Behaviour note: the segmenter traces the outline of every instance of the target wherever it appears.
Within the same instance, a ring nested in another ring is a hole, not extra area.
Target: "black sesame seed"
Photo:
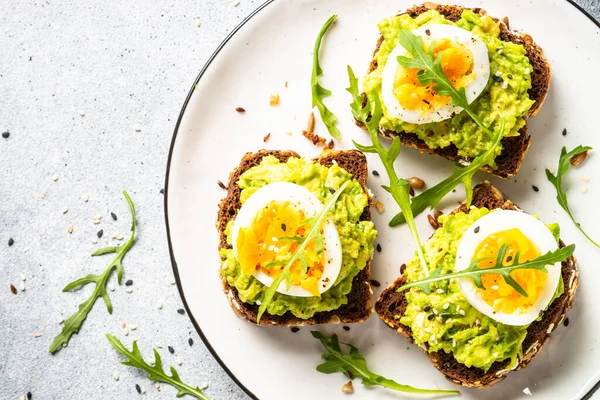
[[[477,226],[474,230],[474,233],[477,233],[475,234],[479,233],[480,229],[479,225],[478,228]]]
[[[345,331],[349,331],[350,329],[350,327],[348,326],[343,326],[343,328]]]
[[[450,314],[446,313],[442,313],[441,316],[443,319],[447,319],[450,318]]]
[[[533,185],[532,186],[532,190],[533,188],[534,192],[539,192],[539,188],[537,186]]]
[[[177,311],[180,315],[184,315],[185,314],[185,310],[183,309],[178,309]]]
[[[508,256],[506,260],[508,262],[512,261],[513,257],[512,256]]]
[[[423,310],[426,312],[429,312],[431,310],[431,306],[425,306]]]
[[[291,330],[291,332],[295,333],[299,331],[301,329],[297,327],[292,327]]]
[[[451,342],[453,339],[449,337],[442,339],[447,342]]]
[[[10,136],[10,133],[7,131],[6,131],[2,133],[2,137],[6,139]]]
[[[32,394],[31,392],[27,392],[27,393],[26,395],[28,400],[31,400],[32,398]]]
[[[427,318],[427,319],[431,321],[432,320],[436,317],[435,316],[434,314],[429,314]]]
[[[563,323],[566,328],[569,324],[569,318],[566,318]]]
[[[567,130],[565,127],[562,132],[562,135],[565,136],[567,135]]]
[[[168,346],[168,351],[172,354],[174,354],[175,351],[173,347],[172,346]]]
[[[333,194],[335,193],[335,190],[333,188],[329,188],[330,193]]]
[[[141,394],[141,387],[139,386],[140,385],[136,383],[135,387],[137,392],[139,393],[137,394]]]
[[[372,173],[374,176],[380,176],[379,172],[375,170],[373,170]]]
[[[160,191],[160,194],[164,194],[165,190],[164,189],[160,189],[159,193]]]
[[[103,230],[99,230],[97,233],[97,237],[100,238],[102,238],[103,234]]]
[[[127,286],[131,286],[133,283],[134,282],[130,279],[126,281],[125,284]]]
[[[117,219],[117,215],[113,212],[111,212],[111,215],[112,219],[116,221]]]
[[[494,75],[493,74],[492,78],[495,82],[500,83],[504,81],[502,77]]]
[[[189,338],[188,341],[189,345],[192,346],[194,342],[192,338]]]
[[[381,252],[382,250],[382,248],[380,244],[377,244],[376,248],[377,252]]]
[[[285,223],[282,223],[281,225],[281,229],[285,232],[287,228]]]
[[[511,74],[507,74],[507,76],[509,79],[513,79],[513,76]]]
[[[10,238],[9,238],[8,242],[8,246],[12,246],[14,243],[14,239]]]

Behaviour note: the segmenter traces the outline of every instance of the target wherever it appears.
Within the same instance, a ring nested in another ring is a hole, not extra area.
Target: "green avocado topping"
[[[500,323],[486,316],[473,307],[462,294],[457,280],[432,283],[432,292],[428,294],[417,288],[411,288],[406,293],[407,307],[403,316],[397,316],[400,322],[411,329],[416,344],[421,345],[427,344],[429,352],[443,351],[452,354],[457,361],[469,367],[475,367],[487,371],[494,362],[511,359],[510,367],[516,366],[517,356],[522,355],[522,343],[526,336],[528,326],[511,326]],[[439,220],[442,225],[424,245],[425,256],[429,266],[441,266],[444,274],[454,272],[456,254],[461,239],[469,227],[477,220],[490,212],[487,208],[474,208],[467,214],[463,212],[451,215],[441,216]],[[418,257],[414,256],[407,265],[404,275],[409,283],[423,277]],[[564,285],[561,278],[552,301],[564,293]],[[550,225],[549,230],[556,232],[558,226]]]
[[[446,20],[438,11],[430,10],[414,18],[406,14],[385,19],[379,23],[379,30],[384,39],[375,57],[377,68],[366,76],[363,85],[366,93],[376,91],[381,97],[382,73],[390,55],[399,42],[399,34],[402,29],[413,30],[425,25],[434,24],[451,24],[472,32],[487,46],[490,63],[490,76],[495,78],[490,80],[482,93],[470,106],[492,133],[500,124],[501,120],[505,121],[504,136],[517,136],[519,131],[525,124],[524,118],[534,102],[529,98],[528,91],[531,87],[531,74],[532,68],[524,46],[500,40],[500,26],[488,16],[480,16],[469,10],[463,11],[461,18],[456,23]],[[432,149],[446,147],[453,144],[457,147],[459,156],[473,158],[483,153],[491,146],[493,139],[490,134],[476,124],[467,113],[462,112],[445,121],[418,125],[404,122],[388,114],[387,107],[383,103],[384,115],[380,123],[383,128],[398,132],[404,131],[414,133]]]
[[[359,221],[364,209],[368,205],[369,199],[359,182],[353,179],[352,175],[334,163],[330,168],[303,158],[290,158],[284,163],[272,156],[262,158],[261,163],[242,174],[237,182],[241,190],[241,200],[242,204],[256,191],[267,184],[277,182],[290,182],[304,187],[313,193],[324,204],[332,194],[330,188],[339,188],[346,180],[352,180],[337,201],[331,215],[338,232],[342,246],[342,264],[340,273],[334,285],[320,296],[306,297],[295,297],[277,293],[267,308],[268,313],[274,315],[282,315],[288,311],[298,318],[307,319],[313,317],[316,312],[335,310],[348,302],[347,296],[352,289],[352,280],[366,265],[373,255],[373,246],[377,233],[371,221]],[[221,272],[231,286],[237,289],[239,298],[246,303],[260,305],[268,288],[255,278],[244,274],[234,256],[232,249],[222,249],[220,253],[222,260]],[[233,221],[230,221],[225,232],[230,246]]]

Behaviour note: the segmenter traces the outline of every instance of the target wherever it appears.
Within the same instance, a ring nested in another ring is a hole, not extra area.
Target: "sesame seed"
[[[64,322],[64,318],[62,317],[60,317],[57,321],[57,322],[59,325],[63,323]]]
[[[2,133],[2,137],[6,139],[8,139],[10,135],[10,132],[6,131]]]
[[[13,240],[15,239],[9,238],[8,243],[8,245],[9,247],[13,245],[15,241]]]
[[[437,341],[435,335],[436,334],[432,334],[429,340],[431,342],[435,343]]]
[[[140,132],[141,130],[141,126],[138,124],[134,124],[134,126],[133,127],[136,132]]]
[[[126,336],[130,335],[129,334],[130,329],[126,326],[124,329],[124,335]]]
[[[188,340],[189,346],[192,346],[194,342],[192,338],[189,338]]]
[[[499,286],[498,288],[498,285],[494,285],[490,288],[492,288],[492,290],[498,290]]]
[[[139,384],[136,383],[135,386],[136,390],[138,393],[139,394],[143,393],[141,391],[141,386],[140,388]]]
[[[435,317],[434,314],[429,314],[427,317],[427,319],[431,321]]]
[[[479,326],[481,323],[479,319],[476,319],[475,324],[477,325],[475,326]]]
[[[125,284],[127,286],[131,286],[133,283],[134,282],[130,279],[126,281]]]
[[[423,309],[423,311],[428,312],[431,310],[431,306],[427,305],[429,306],[425,306]]]
[[[117,219],[117,215],[113,212],[111,212],[111,215],[112,219],[116,221]]]
[[[163,305],[163,301],[159,301],[157,304],[158,309],[162,309],[164,304]]]
[[[178,365],[182,365],[182,361],[183,362],[181,358],[177,358],[177,359],[176,361]]]
[[[479,226],[474,229],[474,233],[476,234],[480,232],[480,227]]]
[[[159,382],[155,382],[154,385],[157,390],[160,391],[160,384]]]
[[[91,196],[87,193],[85,193],[82,198],[83,198],[84,202],[88,202],[90,197]]]
[[[116,371],[114,371],[112,375],[114,380],[117,381],[119,380],[119,373]]]
[[[133,288],[128,287],[125,291],[128,293],[132,293],[133,292]]]
[[[137,326],[135,325],[129,325],[130,330],[133,331],[137,329]]]
[[[151,357],[153,358],[150,358],[149,363],[151,364],[155,364],[156,362],[156,361],[155,357]]]
[[[532,184],[532,188],[534,192],[539,192],[539,188],[537,186],[533,185]]]
[[[443,309],[445,310],[449,308],[449,304],[447,303],[443,305]]]
[[[350,331],[350,327],[348,326],[343,326],[343,329],[346,331]]]
[[[24,290],[25,292],[26,288],[24,282],[21,282],[19,285],[19,290],[23,292]]]
[[[567,130],[565,127],[562,132],[562,135],[565,136],[567,135]]]
[[[461,309],[462,310],[458,310],[458,313],[463,316],[465,315],[465,311]]]
[[[291,330],[291,332],[295,333],[299,331],[301,329],[297,327],[293,327],[289,330]]]
[[[233,7],[235,7],[239,6],[240,2],[241,1],[235,1],[232,3]]]
[[[175,285],[176,283],[175,279],[173,279],[169,282],[171,285]]]
[[[178,309],[177,312],[182,315],[186,314],[185,313],[185,310],[183,309]]]
[[[172,354],[174,354],[175,351],[173,347],[172,346],[168,346],[168,351]]]
[[[97,233],[97,237],[100,238],[102,238],[104,232],[102,231],[104,230],[99,230]]]
[[[37,337],[41,337],[43,335],[40,333],[34,333],[33,336],[37,338]]]
[[[436,288],[436,293],[441,294],[445,293],[444,292],[444,290],[440,288],[438,288],[437,290]]]
[[[163,347],[163,345],[159,343],[156,343],[155,346],[160,349],[164,348]]]
[[[79,115],[83,117],[84,115],[85,117],[85,111],[83,110],[79,110]]]
[[[68,233],[72,234],[71,233],[73,232],[74,228],[72,225],[69,225],[67,229]]]
[[[496,82],[499,83],[504,82],[504,79],[502,78],[498,75],[494,75],[493,77],[492,75],[492,79]]]
[[[26,395],[27,399],[30,400],[32,399],[32,394],[29,390]]]
[[[456,340],[454,339],[452,339],[452,347],[456,347]]]
[[[195,19],[194,23],[196,27],[200,27],[201,26],[201,22],[200,19]]]
[[[109,290],[112,291],[116,290],[115,289],[115,286],[111,283],[110,283],[107,285]]]
[[[66,207],[64,207],[62,211],[63,214],[66,214],[68,212],[68,208]]]
[[[508,81],[504,81],[502,84],[502,88],[505,89],[509,88],[508,87]]]
[[[59,179],[59,175],[57,174],[56,174],[52,177],[53,181],[57,181]]]
[[[373,170],[372,173],[374,176],[380,176],[379,172],[375,170]]]
[[[24,273],[20,273],[20,277],[21,281],[26,281],[26,277]]]
[[[566,318],[563,323],[563,324],[566,328],[569,324],[569,318]]]
[[[377,252],[381,252],[382,250],[382,248],[380,244],[377,244],[376,248]]]
[[[437,309],[433,309],[433,314],[438,315],[438,313]]]

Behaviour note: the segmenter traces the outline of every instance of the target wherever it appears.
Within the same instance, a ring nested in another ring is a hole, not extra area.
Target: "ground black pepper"
[[[2,133],[2,137],[6,139],[9,138],[10,134],[10,132],[6,131]]]
[[[160,191],[160,194],[164,194],[165,190],[164,189],[160,189],[159,193]]]

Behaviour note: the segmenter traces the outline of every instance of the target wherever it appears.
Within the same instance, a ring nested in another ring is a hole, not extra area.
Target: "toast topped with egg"
[[[475,114],[493,131],[504,119],[505,129],[499,150],[496,154],[496,170],[486,166],[483,170],[506,180],[517,174],[530,143],[530,137],[527,132],[527,119],[540,111],[549,90],[551,70],[542,50],[528,34],[510,31],[508,18],[499,19],[490,17],[480,8],[466,8],[450,5],[439,5],[428,2],[422,5],[413,7],[398,15],[385,19],[379,23],[380,36],[363,86],[364,92],[377,92],[382,101],[384,115],[380,124],[380,134],[390,138],[399,136],[403,145],[417,149],[422,153],[436,154],[453,161],[468,162],[488,149],[493,141],[490,133],[479,127],[462,108],[453,106],[448,97],[437,95],[430,85],[421,86],[413,70],[397,67],[396,56],[406,54],[406,50],[400,45],[398,36],[401,29],[406,29],[436,43],[435,52],[443,52],[441,61],[444,73],[456,88],[464,87],[467,98]]]
[[[481,299],[474,299],[462,287],[464,280],[459,283],[454,280],[438,287],[429,295],[413,287],[400,292],[396,290],[412,280],[419,262],[414,258],[402,268],[402,275],[382,293],[376,303],[376,312],[387,325],[426,352],[434,366],[452,382],[466,387],[487,387],[503,380],[510,371],[524,368],[550,339],[550,333],[560,325],[571,307],[578,284],[578,269],[576,260],[572,255],[557,268],[558,276],[552,278],[549,265],[547,279],[542,284],[537,273],[546,274],[540,271],[524,270],[511,272],[511,276],[517,272],[526,274],[515,278],[530,282],[526,286],[529,297],[514,296],[503,280],[487,283],[483,300],[493,295],[492,307]],[[456,269],[464,246],[474,251],[473,258],[479,258],[481,249],[491,248],[490,254],[497,250],[497,243],[516,242],[524,261],[527,249],[536,248],[541,239],[524,236],[519,232],[530,232],[530,222],[546,227],[538,220],[525,213],[509,200],[505,200],[499,190],[486,182],[475,186],[472,207],[468,210],[463,202],[451,215],[439,217],[440,226],[424,246],[429,264],[446,265]],[[495,215],[499,217],[489,229],[498,230],[498,222],[510,226],[520,226],[518,233],[513,229],[487,235],[484,220]],[[565,245],[557,237],[557,225],[549,225],[543,235],[553,237],[555,247]],[[466,243],[478,234],[478,241]],[[531,321],[524,325],[524,318]],[[465,261],[472,260],[469,254]]]
[[[256,153],[247,153],[230,176],[227,196],[220,202],[217,225],[220,236],[219,250],[221,258],[220,274],[224,291],[233,311],[241,318],[256,325],[259,307],[265,296],[265,292],[282,267],[277,261],[294,249],[285,236],[303,231],[298,214],[309,213],[312,201],[316,199],[317,208],[321,207],[346,180],[351,182],[337,200],[323,229],[323,258],[319,260],[320,252],[309,245],[304,253],[307,260],[307,272],[303,274],[291,268],[292,284],[288,289],[282,284],[259,321],[259,325],[292,326],[331,323],[352,323],[365,321],[372,313],[372,292],[370,284],[370,264],[376,232],[370,218],[367,163],[364,154],[356,150],[342,151],[325,151],[315,160],[302,158],[294,151],[272,151],[262,150]]]

